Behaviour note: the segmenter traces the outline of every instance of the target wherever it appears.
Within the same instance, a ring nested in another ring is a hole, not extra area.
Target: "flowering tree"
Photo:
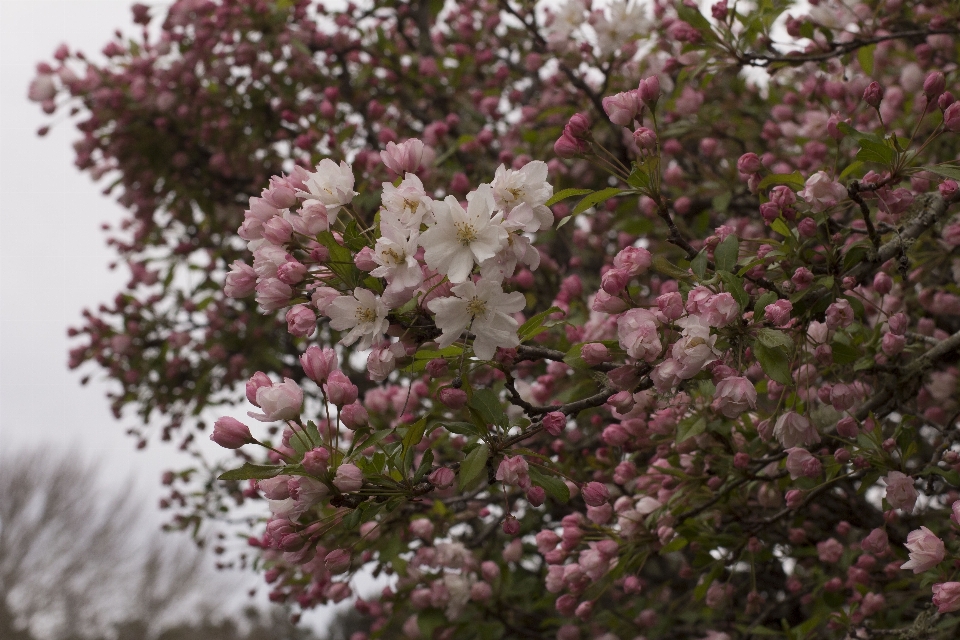
[[[82,114],[76,162],[96,177],[111,176],[132,216],[110,238],[133,278],[112,304],[87,315],[71,364],[95,361],[117,384],[114,411],[137,410],[143,444],[153,417],[187,449],[206,412],[245,399],[251,420],[220,416],[210,438],[240,457],[216,482],[195,470],[169,475],[179,525],[196,528],[247,499],[266,499],[251,539],[275,599],[306,608],[350,597],[358,571],[392,577],[383,593],[356,603],[372,619],[372,637],[525,638],[955,637],[960,606],[960,445],[957,360],[960,349],[960,223],[956,222],[960,107],[950,90],[957,80],[957,6],[935,1],[714,4],[702,10],[693,2],[535,4],[516,0],[350,4],[338,9],[304,1],[178,0],[153,32],[151,8],[134,6],[142,37],[108,43],[103,66],[61,47],[29,89],[49,113],[73,104]]]

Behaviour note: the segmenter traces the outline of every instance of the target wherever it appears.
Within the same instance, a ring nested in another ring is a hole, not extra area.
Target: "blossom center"
[[[471,317],[475,317],[484,315],[488,309],[485,301],[475,296],[467,302],[466,308],[467,312]]]
[[[473,226],[466,222],[459,222],[455,224],[457,231],[456,237],[458,242],[464,246],[468,245],[476,240],[478,236],[476,229]]]
[[[376,319],[376,315],[375,311],[371,308],[367,307],[358,307],[356,311],[356,317],[359,323],[373,323]]]

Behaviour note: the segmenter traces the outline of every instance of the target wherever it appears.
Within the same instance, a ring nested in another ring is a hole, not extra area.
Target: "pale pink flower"
[[[475,335],[473,346],[475,355],[482,360],[492,359],[498,347],[511,348],[520,344],[516,331],[520,323],[510,315],[521,311],[527,302],[521,292],[504,293],[499,281],[481,279],[475,283],[469,280],[455,286],[450,290],[455,296],[433,299],[427,305],[428,309],[435,314],[435,324],[443,332],[437,342],[443,348],[452,344],[468,329]]]
[[[263,422],[270,422],[282,420],[292,420],[299,417],[303,399],[303,391],[294,380],[285,377],[282,383],[273,383],[269,386],[261,386],[256,391],[256,404],[262,409],[263,413],[248,412],[249,416]]]
[[[226,416],[220,418],[215,422],[213,432],[210,437],[212,441],[221,446],[228,449],[237,449],[248,443],[255,442],[248,426],[231,417]]]
[[[817,548],[818,556],[821,562],[828,563],[836,563],[842,558],[844,547],[839,541],[832,537],[827,540],[818,543]]]
[[[819,171],[808,179],[804,189],[800,191],[798,195],[811,205],[814,211],[821,212],[836,204],[847,196],[847,191],[845,187],[832,179],[823,171]]]
[[[932,601],[938,608],[940,614],[960,610],[960,582],[935,583],[932,588],[933,596]]]
[[[43,102],[51,100],[55,98],[57,92],[55,83],[54,83],[52,74],[38,74],[31,82],[28,89],[28,99],[35,102]]]
[[[413,231],[409,236],[406,231],[390,224],[381,223],[381,236],[377,241],[375,245],[372,258],[377,266],[369,272],[372,276],[386,278],[390,291],[398,291],[419,286],[423,279],[421,267],[415,256],[418,246],[419,235],[417,231]]]
[[[735,320],[740,316],[740,309],[739,305],[730,293],[724,292],[715,295],[708,299],[704,305],[704,313],[703,318],[709,326],[718,328],[726,326]]]
[[[241,260],[236,260],[231,265],[231,270],[226,276],[224,288],[224,292],[228,297],[235,298],[242,298],[247,296],[254,292],[257,282],[257,275],[253,268]]]
[[[909,561],[901,565],[901,569],[912,569],[915,574],[926,571],[934,567],[944,559],[945,553],[944,543],[928,528],[921,525],[920,529],[912,531],[908,536],[906,546],[909,552]]]
[[[383,206],[380,213],[381,225],[387,224],[401,228],[408,232],[415,231],[420,231],[421,222],[432,222],[431,201],[425,191],[421,180],[415,175],[408,173],[400,184],[395,187],[390,183],[386,182],[382,183],[383,190],[381,199]]]
[[[800,447],[793,447],[786,450],[787,453],[786,466],[791,478],[795,480],[801,477],[814,477],[818,475],[822,469],[820,461],[806,450]]]
[[[393,142],[388,142],[385,150],[380,152],[380,158],[387,167],[397,175],[403,175],[407,173],[415,173],[423,163],[424,155],[424,144],[420,139],[413,138],[405,141],[399,145]]]
[[[627,91],[603,98],[602,103],[603,108],[612,123],[622,126],[630,126],[637,114],[639,107],[639,101],[636,91]]]
[[[774,428],[774,435],[785,449],[815,444],[820,442],[820,437],[816,429],[808,418],[793,411],[788,411],[781,415]]]
[[[508,213],[506,217],[511,218],[510,211],[522,204],[530,205],[532,214],[522,227],[523,232],[532,232],[550,227],[553,222],[553,214],[545,204],[553,194],[553,187],[548,182],[548,168],[545,162],[537,160],[527,163],[520,170],[507,169],[501,164],[497,169],[491,185],[493,197],[496,205]]]
[[[503,226],[503,213],[494,214],[495,206],[491,186],[484,184],[468,196],[468,206],[465,211],[455,197],[447,196],[443,202],[435,202],[432,209],[437,223],[425,231],[420,238],[420,245],[425,248],[424,260],[429,267],[447,276],[451,282],[458,283],[465,281],[475,265],[495,256],[507,241],[507,231]]]
[[[675,323],[683,328],[681,338],[671,347],[671,356],[682,366],[677,374],[682,380],[691,378],[701,371],[706,365],[716,360],[720,353],[714,346],[718,337],[710,334],[710,328],[700,317],[690,316],[679,320]]]
[[[352,296],[341,296],[336,298],[326,306],[325,312],[331,319],[330,326],[339,331],[350,330],[347,334],[341,338],[340,343],[348,346],[359,340],[358,349],[363,350],[369,348],[374,341],[379,340],[386,331],[389,325],[387,318],[388,309],[379,296],[367,289],[358,287]]]
[[[351,167],[342,160],[339,165],[329,158],[324,158],[316,167],[316,172],[310,173],[304,181],[305,191],[298,191],[297,196],[310,200],[318,200],[327,207],[328,225],[333,225],[339,212],[340,208],[350,203],[357,194],[353,189],[355,180]]]
[[[506,484],[518,486],[523,489],[527,489],[532,485],[528,474],[529,470],[528,464],[522,456],[514,456],[512,457],[505,457],[501,462],[496,473],[496,479]]]
[[[885,497],[892,507],[896,509],[901,509],[907,512],[912,512],[918,498],[918,493],[915,488],[913,478],[898,471],[891,471],[884,479],[886,486],[886,490]]]
[[[663,349],[658,330],[659,322],[653,313],[645,309],[632,309],[623,313],[617,320],[618,339],[620,344],[630,356],[648,362],[652,362],[659,356]]]
[[[736,418],[746,410],[756,408],[757,393],[753,383],[745,377],[729,377],[720,381],[716,386],[715,403],[716,408],[725,416],[729,418]]]

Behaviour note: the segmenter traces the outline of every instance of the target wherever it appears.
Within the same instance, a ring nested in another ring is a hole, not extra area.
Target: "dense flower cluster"
[[[954,637],[960,608],[960,403],[960,224],[957,219],[960,104],[956,100],[959,13],[948,3],[821,1],[805,8],[716,2],[703,13],[690,2],[488,3],[350,6],[340,13],[306,3],[178,1],[170,10],[159,41],[107,54],[122,62],[80,78],[65,50],[41,70],[29,93],[50,112],[64,87],[90,109],[78,161],[97,172],[120,169],[134,237],[119,247],[135,273],[132,293],[88,320],[89,341],[74,360],[95,359],[125,386],[117,405],[136,403],[183,419],[245,380],[253,427],[231,416],[217,419],[210,439],[244,458],[192,504],[176,489],[182,527],[228,509],[214,485],[236,502],[264,499],[264,524],[253,537],[273,599],[307,608],[352,597],[352,576],[361,571],[392,576],[382,594],[354,601],[371,624],[355,638],[616,638],[853,637]],[[174,115],[196,145],[146,166],[128,148],[141,126],[169,127]],[[196,246],[178,239],[160,275],[152,250],[187,228],[202,234]],[[203,285],[188,293],[177,290],[174,263],[208,274]],[[759,84],[740,73],[745,65],[768,70]]]

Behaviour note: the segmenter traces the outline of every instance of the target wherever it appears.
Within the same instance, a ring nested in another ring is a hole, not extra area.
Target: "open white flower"
[[[442,330],[438,343],[441,348],[451,345],[469,328],[476,337],[473,344],[474,354],[482,360],[492,359],[498,347],[510,348],[519,345],[517,333],[519,323],[510,315],[524,309],[526,301],[521,292],[503,293],[500,281],[480,279],[477,283],[467,281],[455,286],[451,290],[455,297],[438,298],[429,302],[427,306],[434,313],[436,326]]]
[[[303,183],[308,191],[298,191],[297,195],[306,199],[318,200],[327,207],[328,221],[328,226],[333,226],[341,207],[350,203],[357,194],[353,189],[354,185],[354,177],[351,167],[342,161],[337,165],[332,159],[324,158],[316,167],[316,172],[310,173]]]
[[[422,273],[420,265],[414,256],[417,252],[419,233],[414,231],[409,238],[406,231],[390,224],[381,223],[381,237],[377,240],[374,250],[373,260],[380,266],[371,271],[371,275],[385,278],[388,282],[388,290],[401,290],[418,286],[422,281]]]
[[[369,290],[357,287],[352,296],[338,296],[326,307],[325,312],[331,319],[330,326],[339,331],[351,330],[339,340],[342,345],[348,346],[360,339],[358,349],[363,350],[368,349],[374,341],[379,341],[389,326],[387,318],[388,308],[379,297]]]
[[[400,184],[395,187],[390,183],[386,182],[382,183],[383,188],[382,197],[382,208],[380,212],[380,218],[381,224],[390,224],[408,231],[419,231],[421,223],[425,222],[429,224],[433,221],[430,209],[431,200],[427,195],[420,179],[415,175],[408,173]]]
[[[553,221],[553,215],[550,209],[544,205],[553,194],[553,186],[547,183],[548,171],[546,163],[539,161],[532,161],[518,170],[506,169],[504,165],[499,165],[492,183],[493,193],[496,204],[508,212],[522,204],[530,205],[529,219],[525,220],[522,229],[527,233],[550,227]],[[507,218],[516,218],[512,213],[507,213]]]
[[[452,283],[464,282],[472,271],[475,263],[479,263],[496,255],[507,241],[507,231],[502,225],[503,217],[502,213],[493,214],[496,207],[490,185],[484,184],[468,196],[468,207],[465,211],[455,197],[447,196],[443,202],[434,202],[433,209],[436,224],[424,232],[420,238],[420,245],[425,248],[424,259],[429,267],[447,276]]]

